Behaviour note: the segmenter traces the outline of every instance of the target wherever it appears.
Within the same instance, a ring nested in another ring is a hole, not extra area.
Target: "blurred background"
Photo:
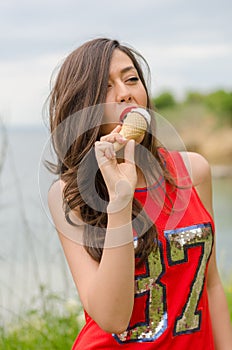
[[[173,126],[188,150],[200,152],[208,159],[212,167],[214,208],[217,233],[216,241],[218,265],[232,311],[232,231],[232,45],[231,41],[232,33],[232,3],[227,0],[167,0],[119,1],[110,3],[106,0],[90,1],[64,0],[56,1],[2,0],[0,4],[0,153],[0,232],[1,236],[0,257],[0,349],[69,349],[83,321],[76,291],[46,207],[46,194],[51,180],[43,168],[42,161],[46,155],[48,138],[47,119],[41,110],[49,93],[51,74],[70,52],[85,41],[101,36],[114,38],[135,48],[146,58],[151,70],[150,89],[157,112]]]

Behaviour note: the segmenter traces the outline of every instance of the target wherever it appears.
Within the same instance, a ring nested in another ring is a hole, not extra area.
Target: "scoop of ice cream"
[[[150,117],[149,113],[145,110],[141,108],[134,108],[128,113],[126,115],[123,120],[123,124],[120,132],[118,133],[120,134],[125,138],[129,140],[132,139],[137,140],[142,136],[144,135],[147,129],[147,127],[150,123]],[[124,145],[117,142],[116,141],[113,145],[116,152],[120,150]]]

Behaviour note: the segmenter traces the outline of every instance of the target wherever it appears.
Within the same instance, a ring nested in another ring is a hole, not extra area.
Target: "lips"
[[[122,111],[122,112],[120,116],[120,122],[122,122],[127,113],[128,113],[133,109],[138,107],[136,106],[131,106],[126,108]]]

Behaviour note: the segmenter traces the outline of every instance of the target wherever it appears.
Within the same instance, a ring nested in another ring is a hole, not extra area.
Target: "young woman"
[[[50,121],[53,145],[58,159],[56,171],[60,178],[50,187],[48,197],[49,207],[85,312],[86,323],[73,345],[73,349],[188,349],[227,350],[232,349],[232,334],[228,308],[216,265],[215,250],[215,237],[212,208],[210,168],[206,160],[200,155],[193,153],[168,152],[155,137],[156,125],[140,61],[142,56],[115,40],[100,38],[85,43],[66,58],[59,72],[50,96]],[[138,107],[143,108],[151,114],[151,120],[144,135],[134,140],[127,141],[120,133],[122,120],[128,112]],[[115,142],[122,144],[122,150],[116,153],[114,149]]]

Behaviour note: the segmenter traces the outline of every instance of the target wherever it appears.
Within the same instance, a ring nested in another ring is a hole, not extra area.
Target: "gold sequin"
[[[120,334],[114,334],[115,339],[120,343],[155,341],[164,333],[168,326],[168,313],[166,301],[166,288],[161,279],[165,272],[165,268],[163,256],[163,248],[161,243],[156,251],[151,252],[140,275],[136,276],[135,283],[135,315],[138,314],[138,322],[130,325],[126,331]],[[193,281],[189,287],[189,291],[187,300],[183,300],[183,307],[179,315],[176,315],[176,320],[174,325],[173,334],[175,335],[187,333],[200,329],[201,312],[197,309],[200,297],[204,288],[205,274],[206,267],[212,250],[213,240],[213,232],[210,224],[201,224],[163,232],[167,241],[167,254],[169,266],[188,263],[188,249],[196,247],[201,247],[201,252],[198,257],[198,266],[196,261],[196,270]],[[143,297],[144,310],[136,303]]]
[[[134,327],[116,336],[120,342],[131,341],[146,341],[150,341],[158,338],[164,331],[167,327],[167,319],[166,304],[164,298],[164,287],[159,281],[159,277],[163,274],[163,269],[161,255],[160,250],[158,250],[153,252],[149,255],[148,260],[146,267],[147,276],[137,276],[135,283],[135,308],[136,306],[136,298],[143,296],[147,297],[147,301],[144,320],[141,324]],[[139,310],[140,315],[142,310]]]
[[[188,297],[188,299],[182,311],[182,313],[177,319],[175,327],[174,334],[180,334],[199,329],[200,327],[200,313],[197,308],[201,293],[204,286],[205,272],[206,266],[211,253],[213,242],[213,238],[212,229],[210,224],[200,224],[188,228],[171,231],[166,231],[165,234],[169,243],[169,265],[187,261],[187,256],[186,249],[197,246],[202,246],[202,252],[199,258],[199,267],[196,266],[196,273],[193,280]]]

